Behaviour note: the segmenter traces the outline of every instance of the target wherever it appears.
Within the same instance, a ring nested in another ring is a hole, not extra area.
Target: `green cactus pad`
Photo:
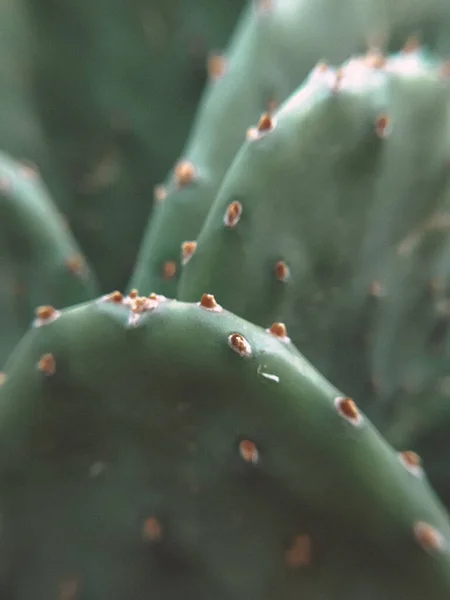
[[[0,349],[0,368],[13,348],[28,328],[36,306],[44,304],[52,304],[61,308],[96,297],[98,293],[96,282],[79,248],[49,196],[37,172],[28,166],[14,161],[4,154],[0,153],[0,327],[1,334]]]
[[[33,329],[26,335],[6,365],[4,382],[0,390],[0,510],[2,518],[0,589],[3,598],[18,600],[61,598],[89,600],[140,600],[154,596],[160,600],[293,600],[395,600],[448,599],[450,592],[450,522],[426,481],[414,454],[398,453],[386,443],[349,398],[345,398],[291,348],[281,323],[268,333],[222,309],[211,296],[203,296],[199,303],[185,304],[154,295],[122,297],[118,292],[58,313],[48,307],[39,311]]]
[[[450,132],[448,76],[445,66],[428,61],[419,49],[405,51],[388,59],[373,55],[352,59],[337,71],[319,64],[303,87],[289,99],[269,123],[262,120],[241,149],[229,171],[197,241],[196,250],[184,269],[179,292],[180,299],[190,301],[203,289],[209,289],[226,308],[264,327],[276,319],[285,322],[295,345],[330,381],[348,394],[360,398],[362,408],[393,444],[409,444],[413,437],[439,417],[442,395],[435,390],[448,370],[448,355],[443,347],[447,327],[450,189],[449,182]]]
[[[337,65],[356,52],[363,52],[368,47],[377,46],[390,52],[399,50],[409,36],[413,35],[442,57],[450,54],[450,5],[447,0],[387,2],[383,0],[297,0],[259,0],[250,4],[223,59],[223,65],[211,82],[200,106],[187,144],[166,183],[156,196],[157,201],[164,200],[153,214],[142,242],[138,259],[130,285],[148,293],[154,291],[176,297],[183,259],[180,249],[182,243],[195,241],[231,162],[245,139],[247,129],[257,121],[261,113],[282,102],[299,86],[316,63],[322,59]],[[191,177],[179,177],[182,165],[191,167]],[[167,263],[171,266],[169,277],[166,267]]]

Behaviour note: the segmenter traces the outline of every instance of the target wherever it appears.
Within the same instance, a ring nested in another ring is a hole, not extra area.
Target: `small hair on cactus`
[[[351,398],[345,397],[337,397],[335,400],[335,405],[340,415],[342,416],[353,425],[357,426],[362,423],[362,417],[355,403]]]
[[[38,370],[42,372],[46,375],[49,376],[53,375],[56,371],[56,363],[54,357],[51,353],[47,353],[40,358],[37,364]]]
[[[168,261],[163,264],[162,271],[162,275],[165,280],[173,278],[176,274],[177,270],[177,266],[175,262],[173,261]]]
[[[219,79],[226,73],[227,67],[227,61],[224,55],[220,53],[213,53],[208,57],[207,64],[207,68],[208,76],[211,81],[215,81]]]
[[[239,452],[244,461],[248,463],[255,464],[259,463],[259,453],[254,443],[247,439],[243,439],[239,444]]]
[[[384,138],[390,133],[391,129],[391,121],[388,115],[384,114],[380,114],[376,119],[375,124],[375,130],[377,134],[380,138]]]
[[[183,266],[187,264],[193,255],[195,251],[197,246],[197,242],[195,241],[186,241],[182,243],[181,250],[181,262]]]
[[[187,160],[184,160],[177,163],[174,170],[174,176],[175,182],[178,187],[184,187],[188,185],[194,181],[195,177],[195,168],[191,162]]]
[[[421,547],[428,552],[439,551],[443,550],[445,544],[445,540],[440,532],[429,524],[424,522],[417,522],[414,526],[414,536]]]
[[[50,323],[57,319],[60,315],[60,312],[55,309],[54,307],[50,306],[41,306],[35,309],[35,319],[33,325],[35,327],[39,327]]]
[[[222,307],[216,302],[214,295],[210,294],[203,294],[199,303],[197,304],[203,308],[210,311],[216,312],[220,312],[222,311]]]
[[[128,296],[130,299],[134,299],[138,298],[139,294],[138,290],[137,289],[133,289],[129,291]]]
[[[423,474],[422,462],[420,457],[416,453],[412,451],[405,451],[399,453],[399,460],[408,471],[413,475],[420,478]]]
[[[237,333],[232,333],[228,338],[228,343],[231,348],[238,354],[242,357],[250,357],[252,353],[251,347],[249,343],[241,334]]]
[[[310,565],[311,561],[311,540],[309,535],[296,535],[290,547],[286,553],[286,563],[289,568],[298,568]]]
[[[158,541],[162,538],[162,527],[159,521],[156,517],[152,516],[144,520],[143,531],[143,535],[144,539],[148,540],[153,542]]]
[[[286,282],[289,280],[290,276],[290,269],[287,264],[283,261],[278,261],[275,265],[275,270],[274,268],[276,279],[277,279],[282,282]]]
[[[285,324],[280,322],[276,322],[272,324],[270,328],[266,330],[267,332],[276,337],[281,341],[286,343],[290,341]]]
[[[83,257],[77,255],[69,257],[65,260],[65,264],[69,271],[75,275],[81,275],[85,267],[85,263]]]
[[[153,195],[154,201],[156,204],[164,202],[168,195],[166,187],[163,184],[159,184],[154,187]]]
[[[239,221],[242,214],[242,204],[238,201],[234,201],[229,204],[226,210],[224,217],[224,222],[227,227],[232,227],[236,226]]]

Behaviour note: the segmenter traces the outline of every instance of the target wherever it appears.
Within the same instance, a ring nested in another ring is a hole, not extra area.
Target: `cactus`
[[[204,0],[173,2],[156,2],[152,0],[78,0],[23,0],[34,28],[36,41],[30,76],[36,107],[70,198],[70,206],[64,208],[65,215],[84,252],[98,273],[103,289],[125,285],[131,273],[140,238],[151,208],[151,190],[167,170],[181,147],[205,80],[207,52],[225,43],[244,0],[228,0],[212,4]]]
[[[65,210],[67,200],[60,176],[55,167],[49,145],[32,96],[29,74],[34,52],[34,32],[25,10],[19,0],[4,0],[0,5],[0,112],[2,116],[0,123],[0,149],[18,160],[29,162],[38,165],[47,186],[58,199],[61,208]]]
[[[75,240],[64,224],[37,173],[27,165],[19,164],[0,152],[0,221],[1,225],[0,276],[0,368],[29,326],[36,305],[50,302],[60,308],[95,297],[98,293],[96,281]]]
[[[221,47],[241,2],[86,0],[6,0],[0,8],[2,63],[0,145],[1,214],[0,293],[0,600],[212,600],[446,600],[450,597],[449,374],[449,172],[449,67],[440,60],[450,53],[450,5],[447,0],[303,0],[260,0],[249,5],[225,54],[207,51]],[[135,264],[135,253],[151,207],[150,190],[178,155],[167,181],[155,188],[155,206]],[[210,79],[184,151],[181,144],[204,80],[206,62]],[[128,294],[102,292],[121,288],[134,267]],[[415,34],[400,54],[384,56]],[[38,163],[43,181],[30,165],[12,158]]]
[[[290,352],[289,342],[279,336],[280,323],[268,333],[222,309],[211,295],[203,295],[199,303],[187,304],[157,296],[139,297],[135,291],[125,298],[118,292],[60,312],[47,307],[38,310],[33,327],[8,361],[0,391],[0,507],[2,518],[0,589],[3,598],[81,598],[101,600],[134,600],[154,596],[161,600],[230,600],[303,598],[337,600],[418,600],[424,597],[443,600],[450,595],[450,521],[429,487],[414,453],[394,451],[380,436],[351,399],[344,397],[301,357]]]
[[[369,46],[377,45],[389,51],[399,50],[407,37],[413,34],[423,43],[439,55],[450,55],[450,4],[445,0],[426,2],[411,0],[400,2],[354,0],[296,0],[262,0],[251,3],[222,61],[216,62],[212,80],[199,109],[188,143],[164,186],[157,188],[156,199],[163,202],[152,217],[143,240],[130,286],[147,293],[157,290],[166,295],[176,295],[183,262],[189,258],[189,252],[180,252],[181,244],[195,241],[227,171],[237,151],[244,141],[246,130],[257,121],[261,113],[286,99],[299,85],[318,61],[325,60],[337,65],[355,53],[363,51]]]
[[[369,55],[353,59],[337,70],[319,64],[307,81],[273,117],[264,116],[250,134],[231,167],[198,238],[195,252],[183,269],[178,297],[189,302],[205,288],[231,311],[266,328],[274,319],[285,322],[295,345],[335,386],[360,399],[362,408],[393,444],[405,444],[437,420],[443,405],[438,383],[447,374],[449,355],[444,343],[447,336],[450,181],[447,161],[450,155],[449,80],[445,65],[428,59],[420,49],[408,49],[390,58]],[[422,410],[426,399],[428,411]]]

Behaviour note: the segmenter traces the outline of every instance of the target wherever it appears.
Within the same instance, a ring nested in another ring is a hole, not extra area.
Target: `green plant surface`
[[[411,454],[399,454],[385,442],[350,398],[345,398],[283,340],[223,310],[209,295],[190,305],[158,297],[124,297],[117,293],[59,312],[47,307],[37,311],[36,321],[7,363],[0,393],[0,506],[2,518],[0,590],[5,598],[42,600],[67,595],[85,600],[136,600],[153,595],[162,600],[255,600],[304,598],[308,600],[418,600],[424,597],[443,600],[450,594],[449,520]]]

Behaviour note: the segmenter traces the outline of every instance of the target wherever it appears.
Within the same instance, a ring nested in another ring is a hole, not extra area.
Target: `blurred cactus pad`
[[[0,558],[0,600],[450,600],[450,2],[446,0],[262,0],[3,0],[0,4]]]

